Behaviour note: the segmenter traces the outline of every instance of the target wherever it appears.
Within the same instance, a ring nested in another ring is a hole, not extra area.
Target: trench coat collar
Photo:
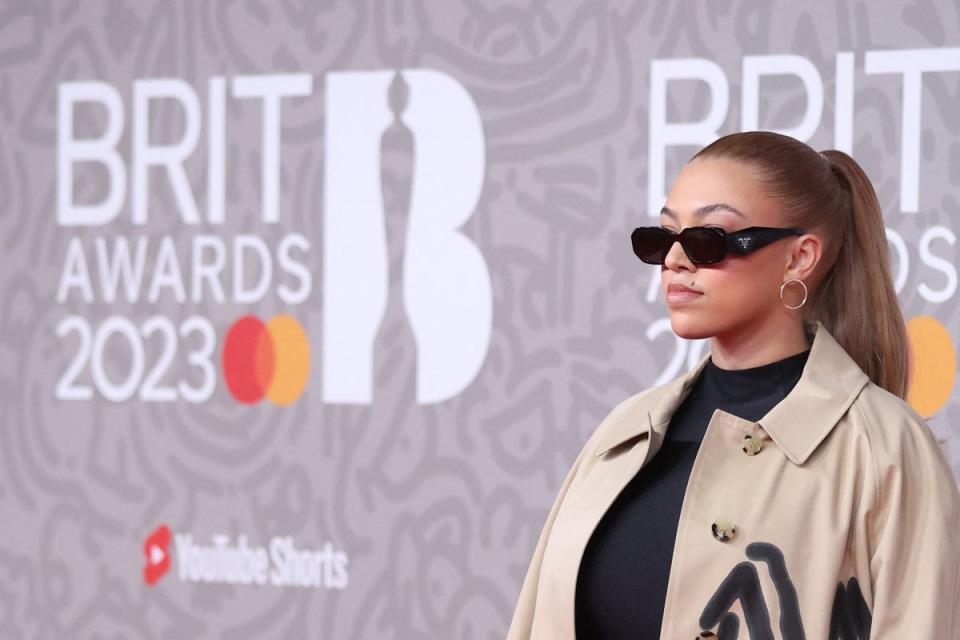
[[[821,323],[817,321],[813,343],[800,378],[788,394],[756,423],[766,431],[772,440],[795,465],[803,465],[821,441],[826,438],[848,409],[864,386],[869,382],[869,378]],[[661,441],[673,414],[706,364],[710,355],[709,351],[690,371],[664,384],[637,395],[626,401],[623,410],[611,415],[611,421],[598,440],[597,456],[653,430]]]

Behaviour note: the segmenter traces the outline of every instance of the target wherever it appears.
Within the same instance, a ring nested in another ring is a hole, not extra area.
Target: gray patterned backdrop
[[[4,638],[503,638],[536,538],[560,482],[588,435],[618,400],[682,373],[707,345],[673,337],[655,268],[640,264],[629,251],[629,231],[646,221],[683,161],[713,136],[749,127],[792,131],[818,148],[850,148],[874,180],[886,212],[899,294],[914,336],[931,355],[912,402],[922,408],[960,478],[960,403],[956,382],[958,233],[960,222],[960,7],[955,0],[798,2],[507,1],[241,2],[0,0],[0,635]]]

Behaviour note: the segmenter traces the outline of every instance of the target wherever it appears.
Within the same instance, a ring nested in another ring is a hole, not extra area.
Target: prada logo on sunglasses
[[[635,228],[630,237],[634,253],[642,261],[649,264],[663,264],[674,243],[679,241],[688,258],[695,264],[710,264],[722,261],[730,253],[746,255],[780,239],[795,235],[801,235],[806,232],[800,228],[759,227],[755,226],[729,233],[718,227],[688,227],[677,233],[658,227],[647,226]]]

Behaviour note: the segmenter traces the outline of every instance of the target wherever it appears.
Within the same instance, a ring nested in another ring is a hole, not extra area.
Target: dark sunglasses
[[[741,255],[746,255],[777,240],[794,235],[802,235],[805,230],[798,228],[751,227],[729,233],[719,227],[685,227],[679,234],[659,227],[638,227],[632,232],[631,239],[634,252],[641,261],[650,264],[663,264],[674,242],[679,241],[686,254],[695,265],[718,263],[725,258],[729,252]]]

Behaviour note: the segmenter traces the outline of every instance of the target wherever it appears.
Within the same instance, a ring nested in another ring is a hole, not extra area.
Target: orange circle
[[[266,326],[266,330],[271,339],[273,362],[273,375],[264,395],[275,404],[285,406],[291,404],[299,398],[305,387],[309,375],[310,357],[309,343],[302,327],[291,315],[279,315],[270,320]]]
[[[930,316],[917,316],[907,321],[907,329],[910,345],[910,383],[908,389],[907,401],[917,413],[926,418],[931,416],[941,409],[948,401],[954,387],[957,375],[957,355],[949,332],[939,320]]]

